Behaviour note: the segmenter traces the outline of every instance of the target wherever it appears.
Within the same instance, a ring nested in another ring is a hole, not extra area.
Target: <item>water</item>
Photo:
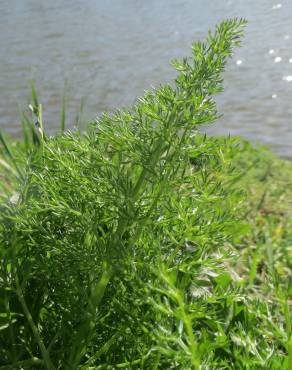
[[[229,64],[225,77],[225,91],[218,100],[219,108],[225,117],[207,130],[212,133],[238,135],[270,145],[276,152],[285,157],[292,157],[292,100],[292,0],[284,0],[279,3],[275,0],[129,0],[60,0],[55,2],[42,0],[0,0],[0,128],[15,135],[19,134],[19,111],[27,105],[30,93],[29,80],[35,80],[45,110],[44,117],[47,129],[53,132],[58,127],[61,98],[66,85],[68,105],[68,123],[72,125],[83,97],[86,103],[84,120],[91,119],[103,111],[130,105],[144,90],[170,80],[175,74],[168,62],[173,58],[189,55],[191,41],[205,37],[208,29],[224,18],[235,16],[247,18],[249,22],[243,46]]]

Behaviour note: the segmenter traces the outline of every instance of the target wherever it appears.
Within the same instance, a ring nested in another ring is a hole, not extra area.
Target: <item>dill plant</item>
[[[1,263],[1,309],[0,369],[42,368],[47,369],[226,369],[267,368],[271,346],[258,328],[260,319],[246,304],[241,281],[231,267],[236,251],[232,244],[245,230],[246,226],[240,223],[238,208],[242,198],[241,191],[233,186],[239,175],[216,142],[198,134],[197,127],[202,124],[213,122],[218,116],[213,96],[222,90],[222,73],[234,47],[239,45],[245,20],[226,20],[218,25],[214,33],[209,33],[206,42],[195,42],[192,47],[193,57],[172,63],[179,74],[173,84],[159,87],[140,98],[132,109],[103,115],[84,133],[66,132],[49,139],[43,131],[41,108],[35,94],[32,109],[39,125],[39,133],[28,129],[24,159],[4,145],[8,165],[13,167],[19,193],[17,204],[5,201],[1,205],[0,243]],[[240,336],[250,337],[247,345],[240,346]],[[279,364],[283,363],[284,354],[279,357]]]

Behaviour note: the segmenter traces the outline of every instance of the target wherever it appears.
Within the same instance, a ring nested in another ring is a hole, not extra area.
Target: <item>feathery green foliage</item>
[[[234,47],[239,45],[245,21],[229,20],[221,23],[205,42],[192,44],[193,57],[172,63],[179,73],[175,82],[146,93],[132,109],[104,115],[91,125],[86,134],[67,132],[53,138],[47,138],[43,130],[42,109],[35,92],[31,110],[37,121],[37,129],[25,117],[24,146],[11,148],[1,135],[3,163],[6,170],[6,185],[1,187],[0,258],[1,262],[0,289],[0,369],[42,368],[47,369],[237,369],[284,369],[291,357],[291,334],[287,287],[276,271],[271,275],[276,291],[268,303],[258,299],[258,292],[265,295],[266,281],[261,281],[254,287],[255,271],[261,258],[254,249],[248,254],[250,238],[246,236],[254,216],[243,217],[243,211],[248,212],[241,187],[237,185],[251,168],[256,167],[256,154],[241,166],[235,166],[243,152],[233,140],[210,139],[198,133],[198,125],[212,122],[219,116],[212,96],[222,90],[222,73]],[[237,266],[240,255],[246,259],[241,278]],[[3,200],[18,191],[17,201]],[[63,108],[60,125],[64,130],[65,112]],[[286,251],[284,244],[279,259]],[[269,250],[263,243],[262,250]]]

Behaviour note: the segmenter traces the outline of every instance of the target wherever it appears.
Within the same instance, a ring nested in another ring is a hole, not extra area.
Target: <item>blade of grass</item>
[[[60,118],[60,125],[61,133],[63,134],[65,130],[66,114],[66,97],[65,92],[62,97],[61,115]]]
[[[0,132],[0,143],[2,144],[7,155],[10,159],[11,161],[21,180],[24,180],[24,176],[22,171],[18,164],[18,162],[15,157],[9,143],[5,138],[1,131]]]

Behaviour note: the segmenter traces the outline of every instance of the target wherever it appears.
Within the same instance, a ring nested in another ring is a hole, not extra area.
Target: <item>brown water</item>
[[[224,18],[233,16],[246,17],[249,21],[243,47],[237,52],[226,73],[226,90],[219,98],[219,107],[224,116],[220,121],[207,130],[213,133],[239,135],[268,144],[277,152],[286,157],[292,157],[292,0],[260,0],[68,0],[48,1],[42,0],[0,0],[0,128],[17,135],[19,131],[19,110],[27,105],[30,91],[29,80],[35,80],[44,107],[46,126],[52,132],[58,127],[61,97],[66,83],[68,106],[68,121],[72,126],[82,98],[86,100],[85,120],[93,118],[102,111],[130,105],[144,90],[169,80],[175,75],[168,63],[172,58],[188,55],[191,41],[205,37],[208,29]]]

